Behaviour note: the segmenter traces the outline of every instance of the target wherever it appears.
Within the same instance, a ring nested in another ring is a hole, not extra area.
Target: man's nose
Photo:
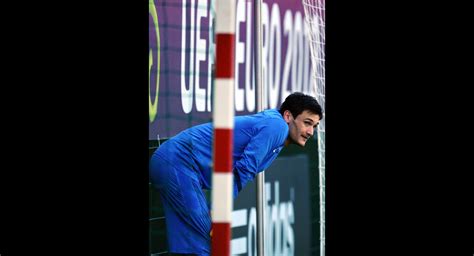
[[[307,133],[311,136],[313,136],[314,132],[314,129],[310,128]]]

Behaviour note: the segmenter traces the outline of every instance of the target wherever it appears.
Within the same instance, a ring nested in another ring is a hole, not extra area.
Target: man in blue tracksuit
[[[212,170],[212,151],[213,129],[212,122],[192,127],[181,132],[164,143],[153,154],[150,161],[150,176],[154,187],[158,190],[163,202],[165,213],[169,252],[202,255],[210,255],[210,244],[211,218],[209,205],[202,190],[211,190]],[[313,133],[323,116],[321,107],[314,97],[300,93],[293,93],[286,98],[279,110],[275,109],[266,110],[256,114],[244,116],[236,116],[234,126],[233,151],[234,199],[246,184],[253,180],[258,173],[268,168],[278,155],[283,147],[291,143],[303,146]]]

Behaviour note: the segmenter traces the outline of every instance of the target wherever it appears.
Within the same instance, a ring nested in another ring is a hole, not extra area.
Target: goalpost
[[[302,0],[305,15],[306,31],[310,45],[312,68],[312,81],[315,92],[316,98],[321,105],[324,113],[325,107],[325,0]],[[320,197],[320,255],[325,256],[325,122],[326,118],[323,118],[317,128],[318,142],[319,174],[320,187],[319,185]]]
[[[214,139],[214,162],[213,185],[221,188],[212,190],[212,204],[218,204],[225,207],[214,208],[212,215],[214,234],[219,234],[212,237],[211,249],[212,255],[230,255],[231,223],[231,215],[233,206],[232,199],[232,142],[234,109],[233,98],[234,76],[232,67],[234,60],[235,12],[235,3],[231,0],[216,0],[216,70],[214,99],[224,99],[225,104],[213,112],[215,138]],[[305,15],[306,31],[310,44],[312,71],[312,87],[317,100],[325,111],[325,0],[302,0]],[[320,206],[320,255],[325,256],[325,123],[326,117],[320,123],[317,128],[318,142]],[[257,235],[260,239],[257,243],[259,255],[263,255],[264,242],[262,238],[264,209],[262,205],[264,179],[260,175],[257,179],[258,200],[259,217]],[[256,18],[256,32],[258,36],[257,45],[261,45],[261,34],[260,5],[262,0],[255,0]],[[260,66],[261,59],[256,58],[256,74],[261,73]],[[257,78],[256,87],[262,90],[261,81]]]

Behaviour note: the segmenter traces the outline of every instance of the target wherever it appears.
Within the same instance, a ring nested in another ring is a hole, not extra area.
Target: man
[[[165,214],[169,251],[173,253],[191,253],[197,255],[210,255],[211,223],[210,209],[202,189],[211,190],[212,170],[212,151],[213,131],[212,122],[192,127],[181,132],[164,143],[155,151],[150,161],[150,173],[152,182],[162,198]],[[314,97],[300,93],[293,93],[286,98],[279,110],[273,109],[267,110],[251,115],[235,117],[233,154],[234,198],[260,172],[268,168],[278,155],[283,147],[292,143],[303,147],[313,133],[323,116],[321,107]]]

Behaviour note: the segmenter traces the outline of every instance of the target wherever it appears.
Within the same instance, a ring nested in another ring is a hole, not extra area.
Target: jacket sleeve
[[[262,166],[263,162],[268,155],[273,153],[273,149],[282,145],[288,133],[288,126],[280,120],[276,119],[267,119],[254,126],[252,132],[252,137],[246,146],[239,160],[235,162],[234,171],[234,199],[243,187],[254,179],[258,172],[263,171]],[[240,186],[238,185],[240,180]]]

